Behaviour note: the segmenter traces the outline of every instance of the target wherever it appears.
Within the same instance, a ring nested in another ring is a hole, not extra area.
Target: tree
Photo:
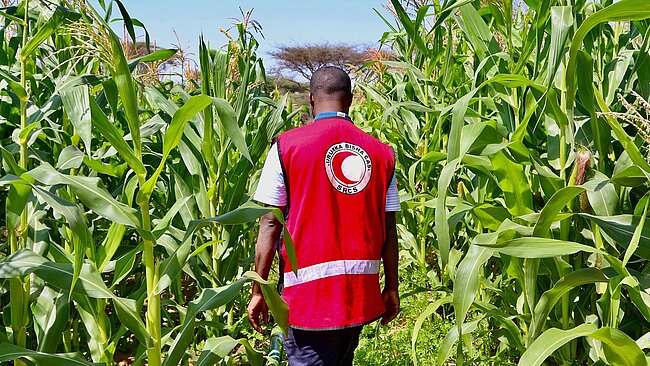
[[[282,74],[289,73],[293,76],[300,75],[306,79],[310,78],[314,71],[323,66],[331,65],[340,67],[348,72],[363,65],[367,61],[366,48],[360,45],[323,43],[317,44],[312,43],[303,45],[293,46],[281,45],[276,48],[278,49],[269,53],[277,62],[275,70],[278,74]]]

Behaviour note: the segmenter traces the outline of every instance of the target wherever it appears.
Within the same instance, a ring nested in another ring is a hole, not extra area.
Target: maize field
[[[427,299],[414,318],[397,318],[410,329],[408,346],[400,350],[413,365],[646,365],[650,359],[650,223],[646,223],[650,198],[650,0],[390,0],[387,13],[376,12],[385,22],[381,50],[354,74],[355,98],[350,115],[358,126],[395,148],[401,209],[398,214],[401,296]],[[146,29],[119,0],[99,0],[92,6],[84,0],[5,0],[0,12],[0,320],[0,363],[18,365],[286,365],[277,355],[277,337],[255,335],[245,313],[252,280],[260,282],[278,330],[287,330],[288,308],[276,292],[273,272],[268,282],[253,273],[257,218],[271,211],[282,221],[281,211],[257,205],[251,200],[272,138],[299,125],[303,108],[269,85],[252,21],[245,17],[227,31],[229,42],[215,46],[200,37],[196,77],[181,81],[156,77],[155,72],[179,51],[153,48],[146,35],[146,54],[136,54],[136,33]],[[450,324],[431,355],[417,351],[428,323],[439,320]],[[127,36],[120,39],[109,25],[119,18]],[[288,232],[284,232],[289,253],[293,247]],[[417,284],[410,282],[415,275],[426,280]]]

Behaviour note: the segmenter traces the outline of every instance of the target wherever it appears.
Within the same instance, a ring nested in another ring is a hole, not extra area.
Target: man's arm
[[[271,211],[260,218],[260,227],[256,246],[255,263],[255,270],[257,274],[264,279],[267,279],[274,259],[276,248],[282,228],[282,225]],[[247,308],[249,321],[255,330],[263,334],[263,330],[260,323],[260,315],[262,315],[265,324],[268,324],[268,307],[264,299],[259,283],[253,282],[251,299]],[[283,212],[286,207],[277,207]]]
[[[400,310],[400,306],[398,288],[398,249],[397,234],[395,212],[385,212],[386,240],[382,252],[382,258],[384,267],[385,283],[385,287],[382,294],[386,308],[386,311],[382,317],[381,324],[385,325],[396,317]]]

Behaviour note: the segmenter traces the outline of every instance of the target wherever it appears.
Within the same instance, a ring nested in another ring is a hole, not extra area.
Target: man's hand
[[[248,319],[253,328],[260,333],[264,333],[260,323],[260,314],[262,316],[264,323],[268,325],[268,307],[266,302],[263,296],[259,294],[254,294],[251,299],[247,308]]]
[[[382,293],[383,300],[386,308],[386,311],[382,317],[381,321],[381,325],[385,325],[394,319],[399,314],[400,310],[400,303],[398,291],[394,290],[384,290]]]

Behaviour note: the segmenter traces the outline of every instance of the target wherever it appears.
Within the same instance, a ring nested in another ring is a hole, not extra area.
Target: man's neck
[[[313,107],[313,111],[312,112],[314,117],[320,113],[327,112],[342,112],[348,114],[349,112],[349,107],[346,107],[339,103],[323,103]]]

